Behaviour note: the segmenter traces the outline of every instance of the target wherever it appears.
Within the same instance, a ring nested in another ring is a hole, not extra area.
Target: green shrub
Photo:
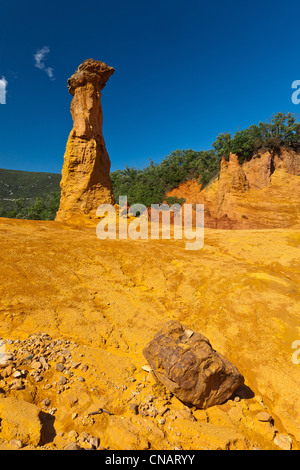
[[[60,197],[60,192],[53,192],[47,196],[43,197],[37,197],[32,201],[26,204],[26,202],[24,198],[17,199],[14,203],[14,208],[10,210],[5,210],[3,207],[0,211],[0,217],[15,218],[21,219],[40,220],[54,220],[59,207]]]

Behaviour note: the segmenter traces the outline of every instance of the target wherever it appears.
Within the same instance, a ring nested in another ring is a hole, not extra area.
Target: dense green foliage
[[[31,172],[14,170],[0,169],[0,217],[40,220],[53,220],[58,209],[60,197],[60,183],[61,175],[53,173]]]
[[[54,220],[57,211],[59,207],[60,197],[60,192],[54,192],[48,195],[47,195],[42,198],[38,197],[33,200],[28,204],[24,198],[17,199],[14,203],[14,207],[7,209],[0,209],[0,217],[37,220]]]
[[[148,207],[152,204],[161,204],[165,199],[165,194],[185,181],[195,179],[204,187],[219,174],[220,162],[223,156],[228,160],[230,152],[237,154],[240,163],[249,160],[256,154],[266,151],[277,153],[283,147],[300,152],[300,124],[291,113],[277,113],[267,122],[261,122],[257,125],[252,125],[246,129],[237,131],[233,136],[227,132],[219,134],[212,145],[212,149],[197,151],[191,149],[173,151],[158,164],[152,161],[143,169],[131,168],[127,166],[122,170],[118,170],[111,173],[114,195],[117,203],[120,196],[126,196],[130,205],[137,203],[143,204]],[[36,219],[54,219],[59,203],[60,191],[59,184],[61,176],[57,174],[41,173],[35,173],[0,169],[0,216]],[[167,198],[166,202],[171,205],[175,202],[183,205],[184,199]]]
[[[247,129],[238,131],[232,136],[228,133],[220,133],[213,145],[219,159],[224,155],[227,160],[231,152],[237,154],[240,163],[251,159],[253,155],[263,151],[278,152],[283,147],[296,151],[300,151],[300,123],[296,121],[295,115],[289,113],[277,113],[267,122],[260,122],[259,125],[252,125]]]
[[[219,166],[219,161],[214,150],[206,151],[195,151],[190,149],[188,150],[177,150],[170,153],[159,165],[151,161],[147,167],[142,170],[140,169],[126,167],[124,170],[118,170],[111,173],[111,177],[116,201],[118,202],[119,196],[126,196],[130,205],[137,203],[143,204],[148,207],[152,204],[158,204],[163,202],[166,192],[171,190],[186,180],[194,179],[198,179],[199,183],[206,184],[217,174]]]

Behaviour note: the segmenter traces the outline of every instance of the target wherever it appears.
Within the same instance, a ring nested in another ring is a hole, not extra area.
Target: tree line
[[[261,122],[257,125],[252,125],[246,129],[237,131],[234,135],[227,132],[219,134],[212,145],[212,149],[197,151],[191,149],[173,151],[157,165],[152,161],[143,169],[138,169],[126,166],[125,169],[112,172],[111,177],[116,201],[120,195],[127,195],[129,204],[140,203],[149,206],[153,203],[161,203],[165,198],[165,193],[179,186],[182,182],[193,179],[197,180],[203,189],[211,180],[217,176],[220,170],[220,163],[223,155],[227,161],[231,152],[235,153],[238,157],[240,163],[251,160],[254,155],[267,151],[274,153],[284,147],[296,151],[300,151],[300,124],[292,113],[280,113],[275,114],[268,122]]]
[[[11,209],[0,208],[0,217],[23,219],[40,220],[54,220],[59,207],[60,199],[60,192],[53,192],[43,197],[37,197],[33,200],[29,202],[26,201],[25,198],[21,198],[17,199],[14,203],[14,207],[10,208]]]

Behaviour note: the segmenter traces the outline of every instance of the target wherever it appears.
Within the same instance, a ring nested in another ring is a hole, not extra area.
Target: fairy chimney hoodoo
[[[73,97],[71,104],[71,113],[73,120],[73,127],[67,142],[62,172],[61,187],[61,197],[60,206],[56,216],[56,220],[76,223],[93,222],[96,217],[96,210],[99,205],[106,203],[113,204],[114,200],[110,172],[111,163],[106,148],[102,131],[102,125],[103,119],[101,103],[101,92],[107,81],[114,72],[114,68],[109,66],[102,62],[87,58],[78,68],[68,81],[68,90]]]

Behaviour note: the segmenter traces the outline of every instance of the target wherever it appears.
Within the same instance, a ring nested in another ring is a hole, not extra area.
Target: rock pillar
[[[106,149],[102,131],[102,123],[103,119],[101,103],[101,92],[110,76],[114,73],[114,68],[108,66],[102,62],[87,58],[78,68],[68,81],[68,90],[73,96],[71,107],[71,113],[73,120],[73,127],[67,142],[62,172],[61,187],[61,197],[60,206],[56,216],[56,220],[77,223],[86,223],[95,221],[97,206],[105,203],[114,204],[113,190],[110,175],[110,160]]]

